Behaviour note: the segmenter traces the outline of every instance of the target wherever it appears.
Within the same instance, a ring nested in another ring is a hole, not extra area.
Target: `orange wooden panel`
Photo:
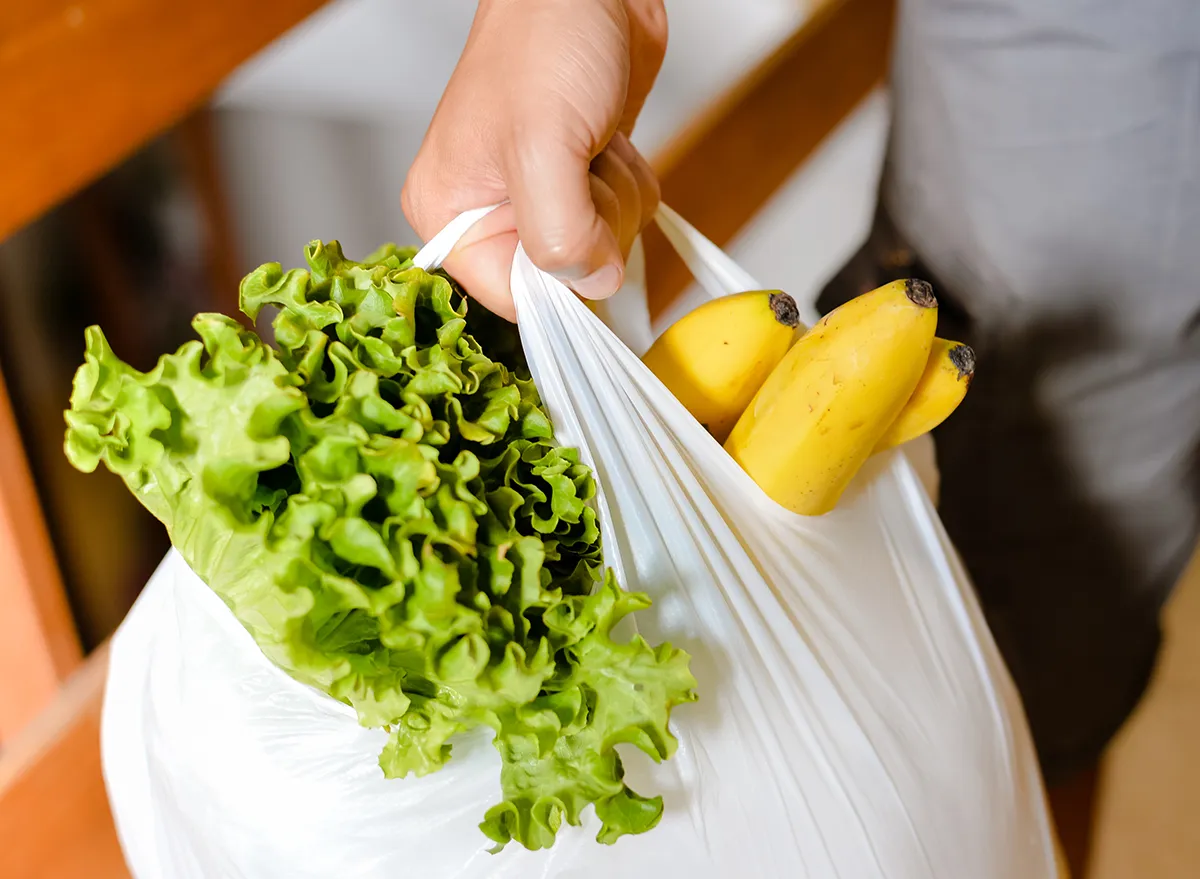
[[[0,116],[0,240],[95,178],[198,106],[237,65],[323,4],[323,0],[127,0],[1,0],[0,5],[0,80],[4,85],[4,111]]]
[[[13,736],[54,699],[60,684],[81,662],[81,649],[38,498],[3,379],[0,372],[0,610],[0,745]]]
[[[118,843],[101,774],[99,724],[108,655],[106,645],[94,652],[61,692],[51,707],[5,748],[0,760],[0,876],[24,879],[128,879],[129,875]]]
[[[822,0],[795,34],[675,138],[653,163],[660,177],[663,199],[718,245],[727,244],[826,137],[886,76],[896,0]],[[687,286],[691,277],[660,234],[651,228],[645,238],[651,316],[661,314]]]

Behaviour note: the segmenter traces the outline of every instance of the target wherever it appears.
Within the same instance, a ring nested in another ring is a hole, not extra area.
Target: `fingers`
[[[653,218],[659,199],[659,185],[656,177],[646,161],[622,133],[618,133],[592,163],[591,174],[604,184],[605,202],[615,198],[615,209],[593,194],[599,211],[609,225],[617,239],[622,258],[627,259],[635,239]]]
[[[444,268],[456,280],[482,305],[490,311],[510,321],[516,321],[515,309],[509,290],[512,261],[518,240],[515,225],[514,211],[511,205],[501,205],[469,229],[444,262]]]
[[[623,279],[623,267],[617,235],[620,222],[620,208],[612,188],[590,172],[591,159],[586,148],[550,129],[516,136],[505,169],[519,237],[534,264],[558,277],[586,298],[604,298],[615,292]]]
[[[476,301],[493,313],[511,322],[516,320],[515,305],[509,291],[511,269],[518,239],[515,231],[509,231],[477,242],[468,247],[456,249],[445,261],[444,268]]]
[[[596,214],[617,240],[622,260],[626,259],[638,234],[652,220],[659,198],[658,182],[646,161],[623,135],[618,134],[592,163],[588,178],[589,192]],[[509,320],[515,320],[515,310],[507,293],[513,253],[518,241],[514,205],[508,204],[496,209],[469,230],[446,261],[445,268],[488,309]]]
[[[638,234],[652,218],[658,203],[659,190],[656,178],[646,162],[623,134],[618,133],[601,153],[586,164],[578,151],[571,150],[563,138],[531,138],[509,166],[508,183],[513,217],[519,237],[534,264],[557,276],[584,298],[603,299],[617,291],[623,279],[624,262]],[[490,250],[470,247],[473,261]],[[494,284],[498,270],[489,267],[486,281]]]
[[[444,268],[475,299],[487,309],[509,320],[515,320],[515,311],[509,291],[510,272],[517,241],[512,205],[503,205],[490,213],[469,229],[445,261]],[[477,203],[455,202],[453,190],[437,185],[436,177],[428,173],[422,158],[418,157],[411,170],[402,192],[402,208],[409,223],[423,241],[428,241],[461,211],[503,199],[504,192],[475,194],[471,199]]]
[[[509,184],[511,203],[492,212],[469,231],[446,262],[446,269],[486,308],[510,320],[515,315],[508,289],[512,257],[519,236],[515,230],[525,229],[526,250],[537,265],[556,274],[585,298],[603,298],[615,292],[623,278],[623,265],[638,234],[652,219],[659,200],[659,184],[648,164],[623,134],[618,133],[588,166],[572,156],[553,157],[536,168],[555,167],[555,161],[561,162],[560,179],[573,176],[572,166],[584,167],[585,201],[568,202],[562,214],[544,208],[565,204],[551,194],[564,195],[564,185],[546,181],[540,170],[523,188]],[[460,208],[430,199],[420,176],[413,174],[405,188],[402,202],[410,222],[422,237],[428,239],[456,214]],[[532,205],[536,209],[520,219],[518,210],[521,205]]]
[[[622,260],[626,258],[640,229],[641,207],[641,197],[637,179],[625,161],[613,149],[605,149],[592,161],[591,174],[603,191],[603,199],[597,185],[593,185],[593,198],[598,210],[616,237]]]
[[[661,196],[660,184],[656,175],[646,160],[623,133],[619,133],[612,138],[607,148],[623,160],[631,172],[637,184],[640,209],[640,218],[638,224],[638,232],[644,229],[654,218]]]

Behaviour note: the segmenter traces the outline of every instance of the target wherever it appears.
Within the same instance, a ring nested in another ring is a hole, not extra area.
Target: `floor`
[[[1143,703],[1110,752],[1101,769],[1090,868],[1085,879],[1188,879],[1200,875],[1200,554],[1196,556],[1174,595],[1165,617],[1166,641],[1156,679]]]

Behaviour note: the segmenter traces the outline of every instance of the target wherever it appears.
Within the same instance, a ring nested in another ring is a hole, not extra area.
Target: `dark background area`
[[[101,467],[92,475],[73,470],[63,454],[63,410],[68,406],[73,375],[83,358],[83,330],[90,324],[101,324],[119,357],[142,370],[192,336],[189,323],[195,312],[212,310],[234,313],[237,279],[228,241],[221,241],[226,226],[217,195],[209,130],[203,111],[152,143],[93,184],[0,243],[0,365],[8,385],[85,649],[93,648],[115,629],[169,546],[165,532],[117,478]]]

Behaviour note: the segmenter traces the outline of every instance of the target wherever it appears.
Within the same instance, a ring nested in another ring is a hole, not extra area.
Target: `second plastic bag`
[[[655,766],[634,749],[626,753],[627,778],[634,791],[665,796],[665,812],[658,828],[607,847],[594,842],[599,823],[589,810],[582,828],[563,827],[553,848],[533,853],[512,844],[495,856],[477,825],[486,809],[499,800],[499,758],[483,733],[463,738],[446,768],[421,779],[385,780],[376,764],[385,733],[359,726],[350,708],[294,681],[269,663],[223,603],[172,552],[114,638],[103,728],[104,767],[121,842],[137,879],[292,879],[342,877],[457,879],[756,876],[820,879],[1043,879],[1057,875],[1040,777],[1021,708],[929,498],[902,454],[878,455],[827,517],[797,517],[770,501],[595,314],[518,250],[511,278],[526,356],[561,443],[576,446],[596,472],[606,561],[627,589],[649,592],[655,605],[638,616],[638,628],[651,642],[670,641],[691,653],[701,701],[676,708],[671,722],[681,744],[674,758]],[[718,296],[759,285],[666,208],[659,223],[708,293]],[[417,256],[418,265],[437,266],[482,210],[460,217]],[[639,316],[622,333],[637,348],[648,343],[648,323]]]

